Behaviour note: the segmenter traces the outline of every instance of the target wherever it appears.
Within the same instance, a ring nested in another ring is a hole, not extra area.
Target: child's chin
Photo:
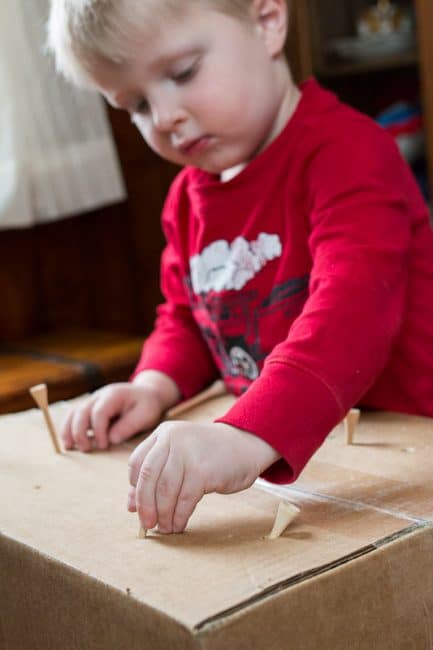
[[[201,170],[210,174],[219,175],[221,174],[223,170],[219,167],[212,166],[198,163],[194,166]]]
[[[239,163],[233,163],[226,164],[205,162],[197,161],[194,166],[210,174],[217,175],[221,175],[229,169],[237,167]]]

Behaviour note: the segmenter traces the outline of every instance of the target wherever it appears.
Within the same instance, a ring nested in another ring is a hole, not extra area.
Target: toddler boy
[[[184,167],[172,185],[161,219],[168,244],[163,252],[161,281],[166,302],[160,307],[154,331],[146,342],[132,382],[104,387],[68,416],[62,432],[67,448],[91,449],[86,433],[91,428],[100,449],[125,440],[145,428],[155,430],[131,455],[129,509],[138,511],[143,527],[169,533],[182,531],[200,498],[209,491],[227,493],[247,488],[260,474],[275,482],[292,482],[331,430],[354,405],[433,416],[433,237],[426,208],[411,174],[390,137],[370,119],[349,108],[311,79],[297,89],[284,54],[287,23],[286,0],[52,0],[48,37],[61,73],[76,83],[98,89],[112,105],[128,110],[149,146],[161,156]],[[197,393],[220,375],[238,400],[225,415],[210,425],[173,422],[157,425],[168,407]]]

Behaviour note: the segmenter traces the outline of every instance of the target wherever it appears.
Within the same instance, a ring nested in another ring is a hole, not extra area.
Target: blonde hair
[[[96,61],[102,60],[120,65],[127,58],[131,48],[131,44],[142,38],[146,31],[150,34],[154,33],[163,20],[180,14],[187,4],[201,4],[244,20],[248,17],[252,0],[51,0],[51,6],[47,29],[47,49],[54,55],[57,71],[70,81],[81,86],[92,87],[91,70]]]

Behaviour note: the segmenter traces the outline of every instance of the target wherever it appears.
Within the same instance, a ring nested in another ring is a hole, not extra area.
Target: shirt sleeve
[[[192,314],[185,285],[186,274],[182,260],[179,232],[180,205],[182,189],[181,185],[182,177],[180,174],[175,180],[166,200],[162,216],[162,224],[167,243],[161,258],[161,287],[165,302],[157,308],[157,316],[154,329],[144,343],[140,359],[131,379],[141,372],[149,369],[161,371],[170,377],[177,385],[184,399],[193,396],[219,375],[209,349]]]
[[[373,124],[361,127],[357,135],[348,134],[347,139],[324,142],[309,164],[307,181],[310,222],[309,246],[313,263],[310,279],[309,296],[300,315],[292,325],[286,339],[275,347],[267,358],[260,376],[220,421],[257,435],[265,440],[282,455],[282,459],[267,470],[263,477],[274,482],[285,483],[295,480],[306,463],[330,432],[377,379],[386,364],[401,325],[408,285],[408,263],[413,207],[408,197],[413,195],[412,180],[392,140]]]

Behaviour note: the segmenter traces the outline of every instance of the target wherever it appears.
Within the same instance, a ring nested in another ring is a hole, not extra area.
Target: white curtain
[[[24,227],[73,215],[107,204],[122,200],[126,196],[116,153],[102,100],[91,93],[75,90],[55,74],[53,61],[44,52],[45,28],[48,12],[48,0],[0,0],[0,229]]]

